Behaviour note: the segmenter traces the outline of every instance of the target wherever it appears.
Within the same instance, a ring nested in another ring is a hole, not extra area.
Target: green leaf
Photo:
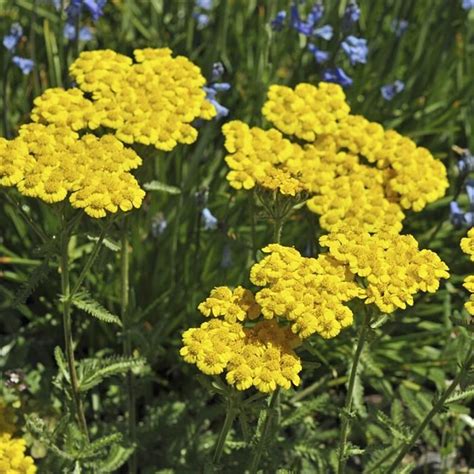
[[[71,303],[76,307],[84,311],[90,315],[104,322],[109,323],[116,324],[122,328],[122,323],[119,317],[113,314],[103,307],[100,303],[93,299],[87,291],[83,290],[72,296]],[[64,302],[64,296],[60,299]]]
[[[128,459],[135,449],[131,448],[126,448],[117,444],[112,446],[106,458],[96,464],[97,471],[99,474],[104,473],[112,473],[117,471]]]
[[[105,378],[120,374],[124,374],[133,369],[143,366],[147,361],[143,358],[124,357],[116,356],[102,359],[86,359],[80,362],[79,367],[79,381],[80,391],[84,392],[89,390],[102,382]]]
[[[27,282],[23,283],[15,295],[12,305],[14,307],[25,303],[26,299],[32,294],[39,285],[47,276],[51,272],[51,267],[49,264],[49,257],[46,257],[40,265],[35,268]]]
[[[54,355],[56,362],[63,377],[69,382],[69,373],[66,360],[64,354],[62,350],[59,346],[56,346],[54,350]]]
[[[328,394],[322,394],[314,399],[306,402],[292,412],[290,416],[283,420],[282,425],[283,427],[299,423],[308,416],[311,416],[315,413],[324,411],[331,405],[330,398]]]
[[[80,454],[79,459],[84,459],[96,456],[99,452],[111,445],[120,443],[122,440],[122,433],[114,433],[109,435],[104,436],[94,441],[87,446]]]
[[[155,191],[164,192],[170,194],[176,195],[181,193],[181,190],[177,187],[169,185],[166,184],[155,180],[152,181],[144,184],[143,188],[148,191]]]

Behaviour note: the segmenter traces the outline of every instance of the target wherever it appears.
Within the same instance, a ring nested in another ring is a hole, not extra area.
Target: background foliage
[[[226,69],[223,79],[233,85],[219,100],[231,110],[227,118],[202,125],[198,139],[192,146],[181,146],[171,153],[138,149],[147,162],[137,174],[141,182],[157,180],[179,188],[179,194],[149,191],[143,208],[129,217],[131,233],[131,303],[128,327],[122,328],[87,316],[95,309],[77,305],[73,318],[77,357],[84,360],[84,377],[99,373],[98,359],[121,353],[125,333],[131,334],[133,353],[146,359],[146,366],[135,368],[135,393],[138,409],[138,456],[141,472],[196,472],[195,466],[206,466],[223,420],[224,406],[218,390],[178,357],[181,331],[202,321],[195,308],[214,286],[244,284],[253,259],[249,195],[232,191],[225,180],[224,143],[219,129],[225,120],[236,118],[257,126],[264,124],[260,111],[269,84],[318,83],[321,71],[305,45],[305,38],[289,27],[274,32],[269,24],[279,10],[290,7],[286,1],[216,0],[207,27],[198,29],[193,1],[149,0],[116,0],[107,3],[104,16],[94,26],[94,40],[79,44],[80,49],[109,48],[129,56],[135,48],[167,46],[193,60],[210,80],[213,62],[221,61]],[[367,38],[369,49],[368,63],[351,69],[354,85],[346,90],[353,112],[394,128],[428,148],[448,166],[451,186],[446,197],[405,221],[405,231],[416,235],[422,246],[438,252],[451,268],[452,278],[435,295],[420,297],[415,307],[396,313],[372,332],[357,380],[350,471],[374,473],[373,466],[398,442],[403,441],[430,408],[434,397],[453,377],[469,343],[469,329],[458,323],[466,318],[461,308],[467,297],[460,283],[472,270],[458,243],[467,230],[454,228],[449,220],[449,203],[457,194],[462,205],[469,205],[455,165],[458,159],[451,146],[473,149],[474,103],[473,11],[465,12],[458,1],[359,1],[362,15],[354,34]],[[60,451],[82,453],[84,472],[88,472],[87,461],[114,444],[102,468],[115,472],[130,452],[126,440],[109,439],[84,451],[71,424],[61,425],[62,406],[61,355],[52,351],[62,344],[58,272],[51,249],[44,245],[19,216],[19,207],[51,237],[59,233],[54,209],[11,193],[0,197],[0,368],[6,382],[9,370],[21,371],[27,390],[1,385],[0,396],[20,409],[16,413],[42,472],[69,472],[74,463]],[[342,408],[355,330],[350,329],[331,341],[313,337],[303,352],[303,386],[282,396],[281,427],[262,463],[266,472],[329,472],[334,463],[340,412]],[[36,68],[27,77],[14,67],[1,79],[8,101],[1,104],[11,131],[27,120],[33,98],[46,88],[69,83],[65,70],[74,57],[74,48],[63,39],[61,18],[49,1],[5,0],[0,1],[0,36],[6,34],[12,22],[20,22],[26,31],[19,50],[36,61]],[[457,473],[474,461],[473,420],[468,404],[472,392],[449,404],[450,409],[436,416],[409,458],[432,473],[432,466]],[[102,375],[108,379],[100,385],[92,380],[86,403],[95,438],[126,431],[124,416],[124,362],[115,361],[116,369]],[[120,305],[118,245],[120,222],[116,221],[86,282],[87,291],[109,311],[116,313]],[[240,472],[247,459],[245,419],[253,434],[262,400],[255,402],[235,426],[225,450],[222,472]],[[315,217],[302,209],[284,228],[282,242],[310,254],[315,253]],[[73,274],[76,278],[101,231],[101,224],[84,219],[70,248]],[[327,48],[343,62],[339,47],[341,17],[347,2],[327,2],[324,22],[334,26],[335,38]],[[272,225],[257,212],[256,235],[258,248],[271,241]],[[405,81],[406,89],[389,102],[381,98],[380,87],[397,79]],[[201,211],[207,206],[219,221],[215,230],[204,229]],[[398,19],[408,20],[408,29],[401,37],[393,33],[392,22]],[[6,72],[8,57],[2,49],[0,68]],[[159,233],[159,224],[165,220],[167,226]],[[301,3],[301,12],[311,6]]]

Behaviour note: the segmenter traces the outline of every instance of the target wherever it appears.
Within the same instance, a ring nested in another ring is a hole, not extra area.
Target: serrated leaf
[[[445,402],[446,404],[456,402],[460,400],[465,400],[463,399],[474,397],[474,385],[473,387],[469,387],[465,390],[459,391],[457,391],[450,396]]]
[[[83,290],[75,294],[71,299],[71,303],[76,307],[84,311],[90,315],[98,319],[103,322],[116,324],[122,328],[122,323],[119,317],[113,314],[105,308],[98,302],[92,298],[88,292]],[[64,296],[61,300],[64,301]]]
[[[147,361],[143,358],[111,357],[110,358],[98,359],[86,359],[82,361],[79,366],[80,371],[79,380],[80,391],[83,392],[89,390],[102,382],[105,378],[116,375],[124,374],[133,369],[144,365]]]
[[[102,241],[102,245],[103,245],[110,250],[114,252],[118,252],[120,249],[120,245],[115,241],[107,237],[105,237]],[[88,235],[87,238],[93,242],[97,242],[99,239],[99,237],[92,236]]]
[[[15,295],[12,305],[14,307],[25,303],[26,299],[33,293],[38,286],[47,276],[50,272],[51,268],[49,264],[49,257],[44,259],[42,263],[33,270],[29,279],[24,283],[21,286]]]
[[[86,459],[95,456],[102,450],[106,448],[115,443],[119,443],[122,441],[122,437],[121,433],[114,433],[109,435],[104,436],[94,441],[87,446],[80,454],[79,459]]]
[[[112,473],[117,471],[128,459],[135,449],[131,448],[126,448],[120,445],[113,445],[110,450],[107,457],[103,460],[97,463],[96,464],[97,471],[99,474],[106,473]]]
[[[54,356],[60,372],[65,379],[69,382],[69,373],[66,359],[62,350],[59,346],[56,346],[54,350]]]
[[[312,415],[317,412],[320,412],[324,410],[330,405],[331,405],[329,395],[327,394],[322,394],[314,399],[306,402],[299,407],[294,410],[282,423],[283,427],[298,423],[308,416]]]
[[[144,183],[143,188],[148,191],[155,191],[164,192],[170,194],[176,195],[181,193],[180,189],[174,186],[168,185],[164,183],[154,180],[145,184]]]

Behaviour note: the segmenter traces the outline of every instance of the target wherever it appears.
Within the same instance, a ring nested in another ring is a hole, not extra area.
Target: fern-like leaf
[[[41,282],[44,281],[47,276],[51,271],[51,267],[49,264],[49,256],[43,260],[41,264],[36,267],[31,274],[29,279],[24,283],[20,287],[16,293],[13,300],[12,306],[15,307],[21,304],[24,304],[28,297],[32,295]]]
[[[104,322],[109,323],[116,324],[122,328],[122,323],[119,317],[111,313],[98,302],[92,298],[90,294],[86,291],[81,291],[76,294],[72,297],[71,302],[75,307],[84,311],[90,315]],[[61,299],[64,300],[64,297]]]
[[[299,407],[294,410],[282,423],[283,427],[295,424],[301,422],[305,418],[317,412],[325,411],[330,405],[330,398],[328,394],[323,394],[310,401],[306,402]]]
[[[472,387],[468,387],[464,390],[454,392],[446,401],[445,403],[447,404],[455,402],[466,399],[469,399],[474,397],[474,386],[470,386]]]
[[[80,375],[79,378],[80,391],[84,392],[89,390],[102,382],[105,378],[117,375],[122,375],[133,369],[143,366],[146,361],[144,358],[110,357],[111,358],[97,359],[86,359],[80,362],[79,370]]]
[[[128,459],[135,449],[131,448],[126,448],[122,446],[117,444],[112,446],[109,452],[107,457],[103,460],[95,464],[96,469],[99,474],[113,473],[118,471],[118,470]]]
[[[66,359],[62,350],[59,346],[56,346],[54,350],[54,356],[59,369],[62,376],[69,382],[69,373],[67,365]]]

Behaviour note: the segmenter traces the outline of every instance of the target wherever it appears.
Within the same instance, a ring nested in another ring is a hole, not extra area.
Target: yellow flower
[[[419,250],[417,241],[410,235],[403,235],[384,233],[371,234],[360,228],[345,226],[341,226],[338,231],[333,232],[319,239],[321,245],[329,248],[329,254],[340,263],[347,265],[352,273],[366,279],[366,304],[373,303],[377,305],[381,311],[388,313],[413,304],[413,295],[420,291],[429,292],[435,292],[439,287],[440,278],[449,278],[448,268],[444,262],[433,252],[429,250]]]
[[[474,228],[471,228],[468,232],[466,237],[462,239],[460,245],[463,252],[469,255],[471,261],[474,261]],[[466,276],[463,286],[471,293],[469,300],[464,305],[469,314],[474,316],[474,276]]]
[[[26,443],[24,439],[18,438],[14,438],[8,433],[0,434],[0,472],[7,474],[33,474],[37,472],[33,459],[29,456],[25,455],[26,447]]]
[[[100,138],[87,133],[81,137],[69,127],[32,123],[21,127],[17,138],[10,141],[0,140],[0,186],[16,186],[20,193],[26,196],[38,198],[48,203],[60,202],[68,197],[72,207],[81,208],[91,217],[100,218],[119,210],[126,211],[140,207],[145,194],[129,171],[141,165],[141,158],[131,149],[125,147],[118,139],[111,135],[105,135]]]
[[[460,244],[462,251],[468,255],[473,262],[474,260],[474,227],[468,231],[467,236],[467,237],[461,239],[461,244]]]

